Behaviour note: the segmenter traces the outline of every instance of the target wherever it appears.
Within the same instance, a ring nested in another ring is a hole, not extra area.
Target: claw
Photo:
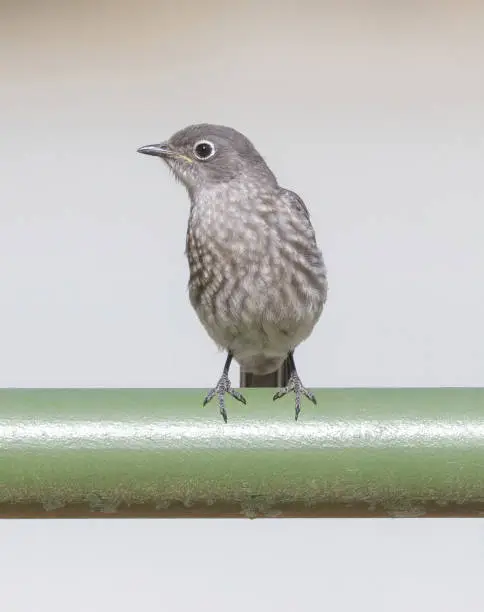
[[[237,391],[233,389],[227,375],[223,374],[215,387],[209,391],[203,402],[203,407],[215,397],[217,394],[220,413],[225,423],[227,423],[227,414],[225,406],[225,394],[227,393],[237,400],[246,405],[246,399]]]
[[[227,423],[228,419],[227,417],[227,413],[224,405],[220,405],[220,413],[225,423]]]
[[[203,402],[203,408],[208,402],[212,401],[211,400],[214,396],[216,392],[216,389],[214,388],[212,389],[211,389],[205,398]]]
[[[298,375],[294,371],[289,380],[289,384],[285,387],[279,390],[273,397],[273,401],[279,399],[294,390],[295,395],[295,419],[297,422],[301,409],[301,399],[303,395],[309,399],[315,406],[317,403],[316,399],[313,393],[304,387],[301,382]]]
[[[231,396],[245,405],[247,404],[245,397],[240,393],[239,392],[232,389],[231,389],[228,391]]]

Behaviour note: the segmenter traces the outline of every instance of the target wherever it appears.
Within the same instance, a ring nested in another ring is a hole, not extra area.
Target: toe
[[[281,389],[277,392],[275,394],[273,397],[273,401],[274,401],[284,396],[288,393],[290,389],[287,387]]]
[[[315,405],[317,405],[317,401],[316,398],[313,393],[307,390],[305,390],[305,396]]]
[[[209,391],[209,392],[206,396],[203,402],[203,406],[204,406],[211,401],[211,400],[214,396],[216,392],[216,389],[213,389]]]
[[[236,391],[231,389],[229,392],[235,399],[246,405],[246,400],[244,396],[240,393]]]

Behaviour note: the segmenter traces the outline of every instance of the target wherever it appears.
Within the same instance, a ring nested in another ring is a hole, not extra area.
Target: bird
[[[252,143],[244,134],[228,126],[200,122],[180,129],[167,140],[137,148],[139,153],[161,158],[188,192],[190,206],[185,249],[189,271],[188,291],[191,304],[204,328],[215,344],[227,354],[221,377],[204,399],[204,406],[217,395],[220,414],[227,424],[226,393],[246,405],[245,397],[231,386],[229,371],[233,358],[247,372],[262,375],[274,372],[288,359],[290,375],[286,385],[273,396],[274,401],[293,391],[295,398],[295,421],[299,417],[303,395],[316,405],[315,395],[303,385],[296,369],[294,351],[311,334],[323,311],[327,298],[328,288],[326,267],[306,205],[296,193],[280,186],[275,175]]]

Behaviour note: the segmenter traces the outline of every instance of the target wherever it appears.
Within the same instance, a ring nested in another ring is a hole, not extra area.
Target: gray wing
[[[304,215],[310,223],[310,214],[303,200],[296,193],[286,189],[283,190],[284,198],[288,201],[291,206],[298,210],[300,214]]]
[[[301,198],[295,193],[289,190],[283,189],[281,195],[286,207],[286,214],[289,210],[289,215],[290,219],[289,224],[290,229],[294,230],[287,240],[287,248],[292,249],[294,254],[299,258],[299,273],[305,274],[305,282],[310,284],[319,291],[320,309],[321,311],[326,300],[327,292],[327,286],[326,269],[322,253],[318,246],[314,229],[311,222],[309,211]]]

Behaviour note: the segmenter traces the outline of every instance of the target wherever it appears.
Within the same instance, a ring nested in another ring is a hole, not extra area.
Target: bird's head
[[[276,179],[260,155],[252,144],[244,135],[229,127],[207,124],[199,124],[189,126],[177,132],[166,141],[151,145],[140,147],[137,152],[160,157],[168,165],[178,179],[192,192],[202,189],[207,189],[235,181],[251,182],[258,184],[276,185]]]

